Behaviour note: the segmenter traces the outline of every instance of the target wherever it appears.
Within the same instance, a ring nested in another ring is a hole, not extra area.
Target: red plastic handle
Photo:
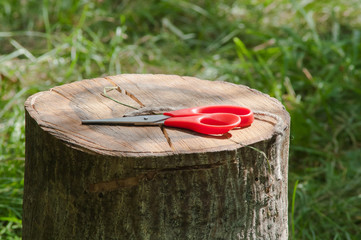
[[[173,117],[169,118],[164,121],[164,125],[172,127],[184,128],[188,129],[204,134],[223,134],[240,125],[241,120],[240,117],[234,114],[228,113],[214,113],[212,114],[207,114],[197,115],[182,117]]]
[[[203,114],[218,113],[231,113],[237,115],[241,118],[241,121],[238,127],[246,127],[251,125],[254,120],[254,116],[252,111],[248,108],[239,106],[227,105],[215,105],[213,106],[207,106],[190,108],[173,111],[165,113],[163,114],[165,115],[175,117],[181,117],[199,115]]]

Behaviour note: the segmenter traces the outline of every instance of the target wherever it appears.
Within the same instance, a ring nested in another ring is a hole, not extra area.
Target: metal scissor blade
[[[86,120],[82,120],[82,124],[91,125],[91,124],[98,125],[141,125],[145,126],[150,125],[158,125],[163,124],[166,119],[170,117],[171,116],[159,115],[144,115],[142,116],[125,117],[117,118],[102,119]]]

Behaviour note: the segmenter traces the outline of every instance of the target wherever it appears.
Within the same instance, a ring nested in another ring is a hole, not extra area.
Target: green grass
[[[228,0],[210,1],[201,0],[191,1],[170,0],[124,1],[118,4],[113,1],[74,1],[36,0],[20,1],[2,0],[0,4],[0,217],[0,239],[21,239],[21,209],[24,162],[24,116],[23,103],[30,94],[58,85],[82,79],[121,73],[164,73],[197,76],[204,79],[228,81],[247,85],[267,93],[283,102],[292,116],[289,186],[290,220],[290,236],[295,239],[361,239],[361,113],[361,21],[360,17],[361,5],[358,0],[323,1],[309,0],[286,0],[264,1],[259,0],[233,1]]]

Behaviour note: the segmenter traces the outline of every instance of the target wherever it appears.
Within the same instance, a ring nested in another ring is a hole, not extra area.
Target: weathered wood
[[[290,119],[288,114],[278,101],[257,91],[241,85],[201,80],[196,78],[171,75],[150,75],[125,74],[116,76],[86,80],[64,85],[31,96],[26,102],[26,158],[24,192],[23,239],[228,239],[288,239],[288,212],[287,189],[289,130]],[[188,107],[223,104],[247,106],[256,112],[256,118],[251,127],[233,130],[222,136],[208,136],[177,128],[81,125],[80,120],[85,119],[119,117],[135,110],[116,103],[101,95],[104,87],[117,86],[124,92],[112,91],[108,94],[120,101],[136,107]]]

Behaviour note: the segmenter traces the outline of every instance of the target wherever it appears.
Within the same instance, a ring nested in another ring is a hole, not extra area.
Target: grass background
[[[278,99],[286,106],[292,117],[289,181],[290,223],[290,239],[361,239],[361,21],[361,3],[357,0],[322,1],[310,0],[220,0],[216,1],[198,0],[193,1],[173,0],[125,0],[120,2],[104,0],[91,1],[81,0],[31,0],[23,1],[1,0],[0,8],[0,239],[21,239],[21,228],[24,158],[24,115],[23,104],[26,98],[32,94],[62,84],[87,78],[125,73],[163,73],[196,76],[203,79],[227,81],[247,85],[265,92]]]

